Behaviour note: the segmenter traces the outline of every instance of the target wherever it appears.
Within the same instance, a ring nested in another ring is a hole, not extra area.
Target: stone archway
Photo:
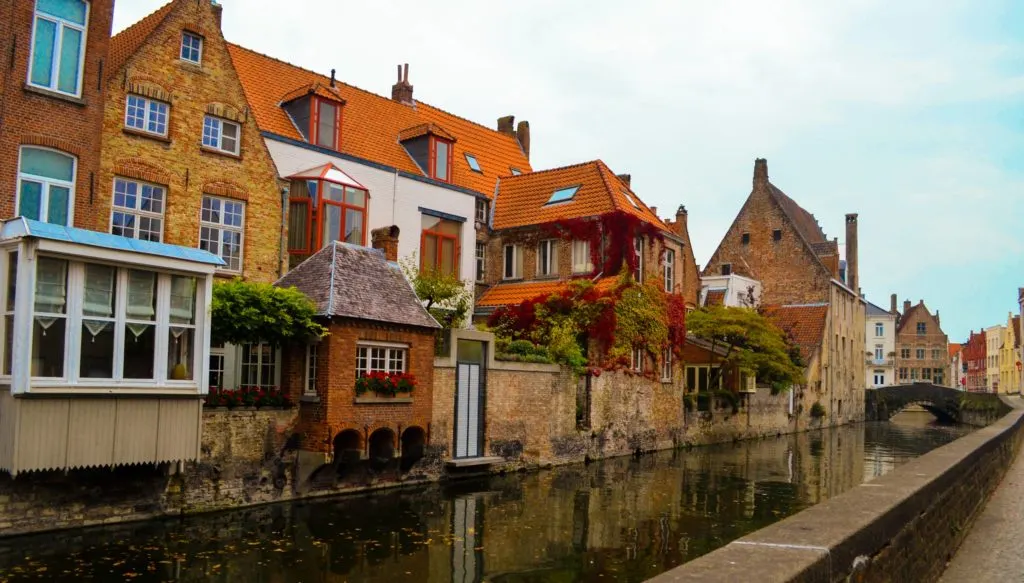
[[[401,438],[401,455],[400,470],[404,473],[408,471],[418,461],[424,456],[426,441],[426,434],[424,430],[417,426],[411,426],[403,431]]]
[[[356,429],[348,429],[339,433],[334,439],[334,460],[336,464],[351,464],[361,460],[363,448],[362,436]]]
[[[379,469],[384,467],[394,459],[395,447],[395,432],[389,428],[383,427],[374,431],[370,436],[368,442],[368,457],[371,467],[375,469]]]

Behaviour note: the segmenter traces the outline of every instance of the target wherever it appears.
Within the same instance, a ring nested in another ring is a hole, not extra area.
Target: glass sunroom
[[[0,272],[5,280],[0,288],[0,409],[11,413],[0,416],[0,451],[0,468],[14,474],[22,471],[190,460],[198,455],[202,395],[206,395],[210,328],[209,307],[214,269],[224,261],[205,251],[43,223],[21,217],[4,222],[0,228]]]

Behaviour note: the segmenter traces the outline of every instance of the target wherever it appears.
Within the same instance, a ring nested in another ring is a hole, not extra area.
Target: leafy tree
[[[242,344],[262,341],[277,346],[296,340],[305,341],[322,337],[327,333],[326,328],[315,320],[316,308],[312,301],[296,288],[275,287],[271,284],[248,282],[236,277],[233,281],[215,283],[212,291],[211,322],[212,343],[225,343]]]
[[[472,305],[471,294],[467,284],[452,274],[446,274],[436,269],[419,269],[415,254],[401,262],[401,268],[410,281],[417,296],[424,304],[424,306],[445,330],[461,327],[465,322]]]
[[[718,348],[725,347],[726,353],[719,361],[737,366],[740,370],[755,374],[759,380],[769,383],[775,392],[788,389],[791,385],[803,382],[804,377],[798,349],[790,344],[782,331],[756,310],[721,306],[709,306],[695,311],[688,316],[687,327],[690,333],[711,343],[713,363]],[[716,383],[720,369],[708,384]]]

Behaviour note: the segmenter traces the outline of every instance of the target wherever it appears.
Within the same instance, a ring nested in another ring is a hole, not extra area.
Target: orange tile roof
[[[948,343],[948,353],[951,358],[960,352],[962,348],[961,344],[957,343]]]
[[[810,304],[805,305],[765,306],[764,313],[771,321],[790,337],[791,341],[798,346],[805,361],[821,346],[828,310],[828,304]]]
[[[169,2],[111,38],[105,75],[109,78],[116,74],[125,63],[142,45],[153,32],[164,20],[173,8],[173,2]]]
[[[410,106],[341,82],[335,82],[337,91],[346,102],[343,112],[341,153],[418,175],[424,174],[399,142],[398,135],[404,130],[425,124],[434,124],[457,139],[453,146],[452,183],[489,197],[493,194],[498,177],[510,175],[510,166],[529,173],[532,169],[516,138],[462,118],[422,102]],[[261,130],[299,141],[305,141],[280,105],[283,97],[299,88],[316,83],[329,86],[330,78],[231,43],[228,48],[258,126]],[[471,171],[465,153],[473,154],[483,172]]]
[[[497,284],[489,289],[477,299],[477,307],[494,308],[502,306],[517,305],[526,300],[532,299],[543,295],[547,296],[567,289],[571,280],[544,280],[542,281],[534,281]],[[618,277],[606,277],[597,281],[596,286],[597,290],[606,291],[615,286],[618,281]]]
[[[501,178],[494,211],[494,229],[502,229],[541,224],[567,219],[601,215],[613,211],[618,211],[633,215],[661,229],[668,231],[668,227],[645,205],[641,199],[600,160],[580,164]],[[555,190],[579,185],[579,189],[570,201],[551,204],[546,204]],[[632,205],[630,198],[638,204]]]

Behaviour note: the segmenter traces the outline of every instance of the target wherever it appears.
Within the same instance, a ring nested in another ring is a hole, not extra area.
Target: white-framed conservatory
[[[0,273],[5,277],[0,292],[0,410],[7,410],[0,417],[0,468],[10,472],[194,459],[198,452],[201,400],[208,390],[209,313],[214,271],[223,260],[204,251],[43,223],[21,217],[5,221],[0,229]]]

